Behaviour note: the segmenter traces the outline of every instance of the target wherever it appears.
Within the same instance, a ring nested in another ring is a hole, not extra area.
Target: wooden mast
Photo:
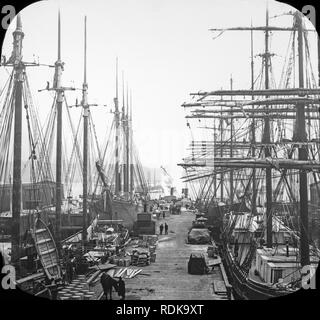
[[[234,174],[233,170],[230,170],[230,202],[231,206],[233,204],[234,196]],[[231,118],[230,131],[230,156],[232,159],[233,155],[233,118]],[[233,79],[231,74],[230,81],[230,90],[233,90]],[[233,108],[231,106],[231,116],[232,114],[232,110]]]
[[[133,154],[133,133],[132,120],[133,122],[132,115],[132,93],[130,89],[130,103],[129,128],[130,133],[129,136],[129,144],[130,162],[130,196],[131,200],[133,200],[134,192],[134,173]]]
[[[126,155],[126,120],[125,101],[125,90],[124,77],[124,73],[122,70],[122,133],[123,131],[122,140],[122,144],[123,148],[122,149],[123,154],[122,161],[122,168],[121,173],[122,171],[123,180],[122,184],[123,184],[122,190],[124,194],[128,191],[126,190],[127,182],[127,177],[126,172],[127,174]]]
[[[217,174],[215,171],[213,177],[214,181],[213,179],[214,188],[214,192],[213,196],[216,200],[217,198]],[[216,127],[216,122],[214,118],[213,121],[213,131],[214,137],[214,141],[215,143],[217,139],[215,138],[217,137],[216,130],[217,132]],[[214,155],[216,156],[217,152],[216,153],[216,148],[214,151]]]
[[[257,193],[256,174],[256,170],[257,169],[253,168],[252,173],[252,193],[251,206],[252,214],[256,214],[256,205]],[[251,30],[251,90],[254,91],[254,57],[253,30]],[[256,141],[255,132],[255,119],[253,116],[252,120],[251,127],[252,151],[252,157],[255,158],[255,145]],[[252,95],[252,100],[254,100],[254,95]],[[251,22],[251,26],[252,28],[252,24]],[[253,108],[254,110],[254,106],[252,106]]]
[[[126,179],[125,180],[125,190],[126,196],[129,200],[128,192],[129,194],[129,178],[130,180],[129,173],[129,168],[130,164],[129,163],[130,153],[129,138],[130,140],[129,125],[129,101],[128,84],[127,82],[126,99],[126,108],[125,121],[126,127],[125,125],[125,130],[126,138],[125,136],[126,154],[125,174]]]
[[[61,60],[61,29],[60,10],[58,16],[58,58],[55,64],[55,74],[54,83],[53,87],[57,94],[56,100],[57,120],[56,146],[56,199],[55,203],[56,207],[56,240],[58,244],[61,239],[60,229],[61,227],[61,214],[62,190],[61,180],[62,158],[62,105],[64,97],[64,90],[61,83],[61,77],[63,69],[63,63]]]
[[[220,115],[220,141],[221,145],[220,150],[220,156],[223,157],[223,145],[222,147],[223,139],[223,123],[222,112]],[[220,196],[221,200],[219,201],[223,202],[224,200],[224,174],[222,171],[220,174]],[[222,111],[222,108],[221,109]]]
[[[88,190],[87,192],[88,172],[88,118],[89,114],[88,95],[87,72],[87,18],[85,15],[84,22],[84,77],[82,93],[83,120],[83,220],[82,237],[82,241],[84,247],[87,239],[87,196]]]
[[[304,169],[299,171],[299,179],[300,201],[300,244],[301,266],[310,265],[309,249],[308,232],[308,189],[307,182],[308,182],[306,169],[305,171]],[[304,54],[303,50],[304,46],[303,40],[304,34],[303,36],[304,29],[303,31],[302,17],[301,13],[297,11],[295,16],[298,29],[298,49],[299,71],[299,88],[304,88]],[[306,142],[307,140],[305,124],[305,103],[297,104],[296,121],[296,134],[295,141],[300,142]],[[299,160],[305,161],[308,160],[308,153],[305,145],[299,144],[298,155]]]
[[[22,30],[21,18],[18,14],[16,24],[16,29],[13,33],[13,44],[12,63],[14,70],[14,113],[14,140],[13,163],[13,175],[12,198],[12,234],[11,232],[12,240],[12,262],[15,263],[18,261],[20,254],[20,225],[21,203],[21,159],[22,137],[22,105],[23,101],[22,97],[25,67],[22,61],[22,41],[24,37]]]
[[[267,247],[272,249],[272,170],[269,166],[266,169],[266,233]],[[269,11],[267,7],[266,14],[266,19],[265,42],[264,64],[265,70],[265,90],[269,90],[269,65],[270,61],[269,42],[269,29],[268,31],[269,23]],[[264,144],[270,144],[270,120],[268,116],[264,120]],[[271,157],[271,150],[268,145],[265,149],[265,158]],[[270,107],[266,106],[267,110]],[[268,98],[268,95],[265,97]]]
[[[115,195],[119,195],[120,186],[119,171],[119,137],[120,133],[119,120],[119,115],[118,94],[118,57],[116,60],[116,97],[114,98],[115,110],[115,124],[116,128],[115,145],[116,149],[115,150]]]

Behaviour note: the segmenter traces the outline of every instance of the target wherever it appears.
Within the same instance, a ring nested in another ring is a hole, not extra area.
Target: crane
[[[104,187],[103,194],[105,191],[106,195],[104,206],[104,210],[110,212],[111,216],[113,215],[112,202],[112,195],[109,189],[109,187],[107,183],[107,179],[104,172],[102,167],[98,160],[96,163],[96,168],[98,172],[100,178],[103,184]]]
[[[175,188],[172,188],[173,178],[171,176],[163,166],[159,167],[161,168],[167,178],[168,178],[165,183],[166,183],[166,184],[170,191],[170,194],[173,195],[173,189]]]

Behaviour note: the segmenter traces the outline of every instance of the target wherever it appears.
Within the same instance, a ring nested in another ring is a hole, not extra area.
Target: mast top
[[[22,29],[22,25],[21,16],[19,13],[17,16],[16,24],[16,28],[15,32],[18,32],[23,34]]]
[[[13,50],[11,56],[8,61],[7,65],[19,66],[21,64],[22,60],[22,41],[24,37],[24,34],[22,30],[22,26],[21,17],[19,13],[17,16],[16,24],[16,28],[14,32],[13,33]]]
[[[58,60],[61,60],[61,22],[60,11],[59,9],[58,16]]]
[[[124,76],[124,71],[122,71],[122,103],[123,101],[122,106],[122,116],[124,119],[125,113],[125,91]]]
[[[87,16],[85,16],[84,19],[84,84],[88,83],[87,82]]]
[[[132,92],[130,88],[130,105],[129,110],[130,108],[129,113],[129,118],[132,126]]]
[[[116,57],[116,98],[118,101],[118,57]]]

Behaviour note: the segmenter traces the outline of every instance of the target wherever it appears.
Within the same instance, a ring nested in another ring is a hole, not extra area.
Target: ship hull
[[[290,292],[273,288],[272,288],[266,284],[256,282],[252,280],[247,277],[242,269],[235,263],[233,258],[230,252],[227,248],[226,243],[222,243],[219,247],[220,254],[230,282],[234,291],[234,292],[238,299],[247,300],[266,300],[290,294]]]
[[[121,224],[129,230],[133,230],[134,224],[137,220],[137,214],[143,212],[142,208],[138,205],[129,201],[121,200],[113,200],[111,204],[111,208],[108,210],[103,210],[103,201],[98,201],[95,206],[95,211],[98,216],[99,214],[99,220],[121,220]]]

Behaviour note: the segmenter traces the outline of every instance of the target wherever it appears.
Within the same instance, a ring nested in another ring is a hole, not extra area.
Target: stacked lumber
[[[114,278],[118,278],[121,277],[125,279],[129,279],[134,277],[139,274],[142,270],[143,269],[131,268],[122,268],[118,269],[112,269],[107,272],[110,276]]]
[[[157,235],[143,235],[143,240],[147,242],[148,246],[155,246],[157,245],[158,237]]]

